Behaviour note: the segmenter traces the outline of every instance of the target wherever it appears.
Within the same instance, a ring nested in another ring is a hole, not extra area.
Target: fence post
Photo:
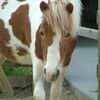
[[[100,100],[100,0],[98,0],[98,7],[97,20],[99,32],[98,35],[98,72],[97,70],[98,76],[98,100]]]
[[[2,68],[2,65],[5,60],[5,56],[4,58],[0,53],[0,89],[2,92],[6,92],[12,94],[13,94],[13,91],[9,82],[8,81],[6,76]]]

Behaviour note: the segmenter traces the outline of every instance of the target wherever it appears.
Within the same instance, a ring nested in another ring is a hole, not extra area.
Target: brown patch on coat
[[[53,40],[53,36],[56,34],[52,31],[52,29],[45,20],[44,22],[43,20],[43,22],[40,26],[36,34],[36,38],[35,47],[35,52],[37,57],[43,60],[44,60],[44,63],[46,61],[47,57],[47,51],[48,47],[52,44]],[[43,36],[41,33],[42,31],[44,34]]]
[[[1,9],[4,9],[5,7],[8,3],[8,2],[9,1],[5,0],[1,6]]]
[[[9,21],[10,25],[12,25],[13,32],[14,34],[21,42],[29,47],[30,47],[31,39],[31,30],[29,18],[28,16],[29,12],[29,7],[26,3],[26,5],[23,5],[19,7],[16,11],[16,12],[13,13],[11,19]]]
[[[43,60],[43,53],[41,45],[41,39],[40,30],[40,26],[36,34],[35,49],[35,53],[38,58],[42,60]]]
[[[64,41],[60,42],[60,50],[61,62],[63,62],[63,66],[65,67],[66,65],[67,67],[70,62],[71,58],[71,56],[73,51],[76,46],[78,38],[78,35],[76,38],[72,38],[71,36],[67,37],[62,37],[63,39],[62,40]]]
[[[16,0],[20,2],[26,1],[27,0]]]
[[[11,48],[6,46],[8,45],[7,44],[10,39],[10,37],[8,33],[9,33],[8,30],[4,27],[4,23],[0,18],[0,53],[4,56],[10,60],[14,62],[16,62],[16,60],[14,56],[12,54]]]
[[[18,52],[17,54],[20,56],[24,56],[28,54],[27,50],[23,49],[25,48],[19,47],[16,49]]]

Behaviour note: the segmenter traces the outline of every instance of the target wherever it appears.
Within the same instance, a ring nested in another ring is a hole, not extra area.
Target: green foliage
[[[9,76],[16,75],[14,76],[23,75],[27,75],[25,76],[32,74],[32,68],[30,67],[4,67],[3,69],[6,75]]]

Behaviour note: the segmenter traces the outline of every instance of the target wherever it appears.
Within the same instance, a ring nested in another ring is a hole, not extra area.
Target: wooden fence
[[[32,84],[32,75],[26,76],[20,76],[22,75],[16,76],[9,76],[7,77],[4,72],[2,68],[5,67],[16,67],[21,66],[26,67],[27,65],[20,65],[15,63],[13,63],[7,60],[6,59],[4,63],[4,61],[5,57],[4,59],[3,56],[0,56],[0,65],[1,63],[0,70],[0,91],[5,92],[11,94],[13,94],[13,89],[11,88],[17,87],[21,87],[22,88],[26,86],[27,85]],[[31,65],[28,65],[29,68],[30,66],[31,68]]]

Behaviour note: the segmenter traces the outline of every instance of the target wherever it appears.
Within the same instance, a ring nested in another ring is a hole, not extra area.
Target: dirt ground
[[[32,94],[32,86],[31,85],[23,89],[19,88],[14,90],[16,91],[15,92],[13,96],[6,94],[4,94],[0,93],[0,100],[33,100],[32,97],[33,99]],[[64,81],[63,83],[63,87],[62,92],[63,90],[62,94],[61,98],[63,98],[60,100],[78,100],[77,97],[74,96],[70,89],[68,84]]]

